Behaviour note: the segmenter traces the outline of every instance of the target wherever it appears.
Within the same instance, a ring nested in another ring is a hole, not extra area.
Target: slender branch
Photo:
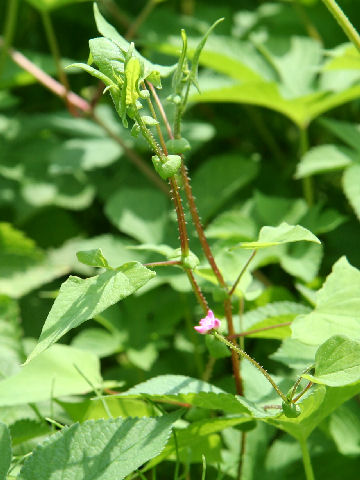
[[[257,250],[253,250],[253,251],[250,256],[246,263],[239,274],[233,285],[233,286],[229,292],[229,296],[231,297],[240,281],[243,275],[247,269],[250,263],[256,254]]]
[[[298,378],[294,384],[291,390],[288,394],[287,397],[288,397],[290,401],[292,401],[297,389],[299,386],[303,378],[302,375],[306,374],[307,373],[314,368],[314,365],[310,365],[312,366],[306,368]],[[305,393],[304,391],[302,394]]]
[[[148,0],[144,7],[140,12],[136,19],[135,20],[130,26],[127,32],[126,33],[125,37],[129,40],[133,38],[137,32],[139,28],[143,23],[152,11],[158,2],[157,0]]]
[[[308,35],[323,45],[323,40],[319,32],[308,16],[306,11],[302,4],[301,4],[299,0],[293,0],[292,4],[295,10],[298,14],[302,22],[303,22]]]
[[[195,294],[199,302],[202,307],[205,314],[207,314],[209,307],[205,297],[204,296],[197,282],[196,281],[192,271],[190,269],[186,268],[185,269],[186,273],[188,277],[193,288]]]
[[[0,56],[0,77],[1,77],[7,56],[9,52],[9,49],[12,43],[15,31],[17,15],[18,5],[18,0],[9,0],[7,4],[7,8],[6,13],[4,31],[4,39],[2,49]]]
[[[172,132],[171,127],[164,109],[162,104],[158,96],[155,87],[151,84],[153,83],[146,81],[148,82],[146,82],[152,94],[159,111],[162,118],[164,122],[169,138],[172,139],[174,138]]]
[[[164,193],[168,194],[168,189],[166,185],[147,163],[133,150],[129,148],[123,140],[119,137],[93,112],[89,103],[84,99],[71,91],[66,91],[65,87],[38,67],[22,54],[18,51],[10,48],[8,52],[13,61],[20,67],[28,72],[35,77],[38,82],[58,96],[65,99],[80,111],[88,115],[94,121],[114,140],[120,145],[129,159],[144,175]],[[3,40],[0,36],[0,48],[3,44]]]
[[[268,330],[279,328],[280,328],[291,325],[292,322],[285,322],[281,323],[264,327],[263,327],[256,329],[242,332],[238,334],[234,334],[233,336],[229,335],[228,337],[229,339],[246,337],[247,336],[258,333]]]
[[[360,52],[360,36],[354,27],[349,19],[340,7],[335,0],[322,0],[325,5],[338,23],[348,38]]]
[[[287,399],[283,392],[280,389],[272,378],[268,373],[259,363],[243,350],[238,347],[233,343],[229,341],[218,332],[215,330],[213,330],[212,333],[217,339],[226,345],[231,349],[235,351],[237,354],[251,362],[265,377],[285,403],[288,403]]]
[[[143,264],[144,266],[152,268],[153,267],[174,266],[179,265],[181,266],[181,261],[173,260],[175,261],[163,261],[157,262],[145,263]]]

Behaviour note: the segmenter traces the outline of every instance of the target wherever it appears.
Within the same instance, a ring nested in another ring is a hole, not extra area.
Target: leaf
[[[50,433],[51,431],[48,424],[46,422],[27,418],[23,418],[10,425],[10,430],[12,442],[14,446],[18,445],[29,440],[34,438],[43,436]]]
[[[48,350],[40,354],[29,364],[23,367],[19,372],[12,376],[0,381],[0,406],[20,405],[28,403],[39,402],[62,396],[87,393],[93,389],[74,366],[75,365],[86,376],[95,387],[101,386],[100,366],[98,358],[92,353],[80,350],[64,345],[54,345]]]
[[[272,359],[282,363],[288,367],[300,370],[303,370],[314,363],[317,347],[313,345],[309,345],[301,342],[292,338],[287,338],[281,343],[280,347],[276,351],[276,352],[270,355]]]
[[[8,427],[4,423],[0,422],[0,453],[1,451],[0,460],[0,478],[6,479],[6,475],[9,469],[11,462],[12,457],[11,442],[10,433]]]
[[[201,215],[204,221],[215,214],[224,203],[230,198],[240,189],[250,182],[256,175],[258,171],[258,165],[254,162],[241,157],[238,155],[219,155],[209,159],[198,168],[193,175],[192,187],[197,198],[197,204]],[[213,194],[221,191],[221,195]]]
[[[348,263],[345,257],[341,257],[334,265],[331,273],[327,278],[321,289],[317,293],[317,299],[315,309],[307,315],[302,315],[296,318],[291,325],[292,337],[293,338],[309,345],[319,345],[324,342],[330,337],[334,335],[346,335],[351,338],[360,339],[360,299],[359,295],[360,283],[360,271]]]
[[[350,384],[360,381],[360,341],[354,340],[344,336],[336,335],[331,337],[318,348],[315,358],[315,371],[314,375],[304,375],[304,377],[314,382],[331,386],[336,387],[344,386]]]
[[[134,105],[139,95],[138,91],[139,91],[138,85],[141,71],[140,61],[135,57],[131,57],[127,63],[125,67],[126,89],[126,105]]]
[[[283,222],[276,227],[272,227],[266,226],[262,227],[259,234],[258,241],[254,242],[244,242],[234,248],[239,248],[255,249],[262,248],[294,242],[305,241],[312,242],[320,244],[320,240],[308,230],[300,225],[293,226],[285,222]]]
[[[100,80],[107,86],[116,89],[117,87],[116,83],[110,78],[106,75],[100,71],[94,68],[87,64],[81,63],[74,63],[69,65],[65,68],[78,68],[85,71],[94,77]]]
[[[342,405],[333,413],[329,419],[328,427],[331,435],[335,442],[340,453],[344,455],[358,456],[360,453],[360,424],[359,405],[355,399]]]
[[[315,147],[309,150],[301,159],[297,166],[295,177],[296,179],[307,177],[312,175],[330,172],[342,169],[353,163],[354,157],[354,152],[347,148],[334,145],[320,145],[322,146]]]
[[[353,208],[357,217],[360,221],[360,164],[354,164],[345,170],[342,181],[343,185],[344,192],[350,204]]]
[[[213,385],[203,381],[181,375],[160,375],[145,382],[137,385],[126,392],[119,394],[119,397],[130,398],[136,398],[149,397],[155,401],[159,400],[164,401],[188,403],[192,405],[207,409],[221,410],[228,413],[237,414],[248,414],[258,417],[266,416],[265,411],[260,410],[252,403],[243,398],[226,392]]]
[[[276,418],[266,418],[263,420],[272,425],[285,431],[299,440],[306,439],[317,426],[340,405],[360,392],[360,384],[345,386],[341,388],[327,387],[323,385],[317,385],[312,387],[310,394],[304,397],[302,401],[297,402],[301,409],[301,414],[296,418],[287,418],[283,414]]]
[[[160,243],[163,238],[165,225],[167,220],[167,210],[168,200],[163,194],[155,190],[126,188],[122,188],[110,196],[105,206],[105,214],[116,227],[121,231],[135,238],[141,242],[148,243]]]
[[[179,412],[155,418],[121,418],[106,420],[87,421],[82,424],[75,424],[55,434],[45,443],[37,447],[31,456],[27,458],[17,480],[49,480],[66,476],[74,480],[89,480],[93,479],[104,480],[122,479],[141,466],[150,459],[159,454],[165,446],[171,431],[172,424],[179,416]]]
[[[72,340],[71,345],[75,348],[91,352],[101,358],[109,356],[122,350],[121,340],[120,336],[113,332],[110,333],[103,329],[97,328],[87,328],[83,330]]]
[[[328,118],[321,118],[319,121],[321,125],[330,131],[330,132],[343,141],[350,147],[354,148],[355,150],[360,151],[360,142],[359,138],[360,128],[358,124],[351,123]]]
[[[264,306],[258,308],[247,312],[243,315],[243,331],[254,330],[265,327],[268,327],[286,322],[290,322],[300,314],[308,313],[311,309],[301,304],[293,302],[284,301],[280,302],[269,303]],[[266,338],[272,338],[283,339],[291,335],[291,331],[288,326],[284,326],[248,335],[249,337]]]
[[[96,3],[94,3],[94,15],[98,31],[105,37],[110,40],[115,44],[123,51],[128,51],[130,44],[126,39],[119,34],[113,26],[109,24],[101,14]],[[165,77],[171,74],[176,69],[176,64],[171,66],[163,66],[151,63],[150,61],[143,57],[134,48],[133,54],[138,60],[144,64],[144,78],[152,77],[148,79],[158,87],[161,87],[160,77]]]
[[[35,357],[62,337],[65,333],[97,315],[107,308],[133,293],[155,276],[155,272],[147,269],[137,262],[129,262],[113,270],[109,270],[99,275],[85,279],[71,276],[62,285],[59,293],[45,322],[37,345],[27,359],[26,363],[30,362]]]
[[[101,249],[97,248],[98,249],[94,249],[85,251],[80,251],[76,253],[76,255],[79,261],[84,264],[90,266],[102,268],[111,269],[106,258],[104,256]]]

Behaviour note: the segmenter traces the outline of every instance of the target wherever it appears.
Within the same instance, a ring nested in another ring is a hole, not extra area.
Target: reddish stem
[[[243,332],[239,333],[240,334],[229,335],[228,338],[230,339],[248,336],[257,333],[264,331],[283,327],[291,325],[292,322],[283,322],[285,323],[281,323],[256,329]]]

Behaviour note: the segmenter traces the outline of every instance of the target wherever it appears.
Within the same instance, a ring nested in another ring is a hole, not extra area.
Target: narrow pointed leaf
[[[99,275],[85,279],[72,276],[63,284],[43,327],[38,343],[28,358],[27,363],[62,337],[65,333],[97,315],[107,308],[133,293],[151,279],[156,274],[136,262],[129,262],[114,270],[109,270]]]

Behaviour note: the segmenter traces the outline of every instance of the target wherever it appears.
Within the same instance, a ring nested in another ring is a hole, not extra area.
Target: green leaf
[[[210,158],[204,163],[194,172],[192,184],[194,193],[197,199],[197,203],[200,214],[205,221],[216,213],[224,203],[236,193],[240,189],[250,182],[256,175],[258,171],[258,165],[254,162],[237,155],[220,155]],[[221,195],[213,194],[221,191]]]
[[[334,335],[346,335],[351,338],[360,339],[360,299],[359,295],[360,283],[360,271],[348,263],[345,257],[342,257],[334,264],[332,272],[327,278],[321,289],[317,293],[317,299],[315,309],[307,315],[301,315],[294,320],[291,326],[293,338],[310,345],[319,345],[324,342],[330,337]]]
[[[80,251],[76,253],[78,260],[82,263],[90,266],[102,268],[111,269],[109,265],[100,248],[91,250],[84,251]]]
[[[216,359],[221,358],[225,358],[231,356],[231,351],[224,344],[220,342],[212,335],[206,335],[205,338],[205,342],[208,350],[211,357]]]
[[[41,11],[47,12],[64,6],[70,4],[75,3],[79,3],[88,1],[90,0],[27,0],[28,4],[29,3],[36,8]]]
[[[342,169],[353,163],[354,159],[354,152],[347,148],[334,145],[320,145],[322,146],[315,147],[309,150],[301,159],[297,166],[295,178],[302,178],[317,174],[325,173]]]
[[[340,453],[344,455],[358,456],[360,453],[360,415],[358,402],[355,399],[340,406],[330,417],[328,425],[329,431],[337,446]]]
[[[320,240],[308,230],[300,225],[293,226],[283,221],[278,227],[272,227],[266,226],[262,227],[259,234],[258,241],[254,242],[244,242],[233,248],[238,248],[257,249],[294,242],[305,241],[312,242],[320,244]]]
[[[121,418],[106,420],[87,421],[82,424],[75,424],[53,435],[45,444],[38,446],[30,457],[26,460],[18,478],[20,480],[48,480],[63,477],[67,477],[73,480],[89,480],[93,479],[104,480],[122,479],[162,451],[170,435],[172,425],[179,416],[179,412],[155,418]],[[90,446],[88,440],[92,438]]]
[[[10,425],[10,431],[13,447],[34,438],[39,437],[50,434],[51,432],[49,425],[46,422],[27,418],[23,418]]]
[[[268,327],[286,322],[291,322],[298,315],[310,312],[310,308],[298,303],[285,301],[283,302],[279,302],[269,303],[264,306],[258,308],[245,313],[243,316],[243,328],[245,331]],[[249,337],[266,338],[272,338],[283,339],[291,335],[291,331],[289,326],[284,326],[248,335]]]
[[[310,393],[306,396],[298,404],[301,410],[301,414],[295,418],[289,418],[282,414],[276,418],[265,418],[264,421],[287,432],[299,440],[306,439],[317,426],[340,405],[360,392],[360,384],[346,386],[339,388],[327,387],[320,385],[313,386]]]
[[[94,3],[94,14],[97,27],[99,32],[105,37],[110,40],[120,48],[124,52],[128,51],[130,44],[126,39],[119,34],[113,26],[109,24],[101,14],[96,3]],[[143,57],[134,48],[133,54],[144,66],[144,77],[141,79],[150,77],[149,79],[156,87],[161,87],[160,77],[165,77],[171,74],[176,69],[176,64],[171,66],[163,66],[151,63],[150,61]]]
[[[159,243],[163,240],[165,226],[167,221],[167,209],[168,201],[166,197],[158,191],[145,189],[122,188],[110,196],[105,206],[105,214],[116,227],[121,231],[144,243]]]
[[[9,469],[11,462],[12,457],[11,442],[10,433],[8,427],[4,423],[0,422],[0,453],[1,451],[0,460],[0,478],[6,479],[6,475]]]
[[[358,151],[360,151],[360,140],[359,138],[360,128],[358,124],[351,123],[328,118],[319,119],[320,124],[330,131],[334,135],[345,142],[348,146],[353,148]]]
[[[89,380],[96,387],[100,387],[102,383],[100,372],[100,366],[98,358],[92,353],[80,350],[64,345],[54,345],[47,351],[42,353],[38,356],[29,364],[23,367],[19,372],[12,376],[0,381],[0,406],[20,405],[27,403],[39,402],[62,396],[86,393],[93,390],[88,383],[75,367],[76,366]]]
[[[85,71],[94,77],[102,81],[105,85],[109,87],[113,87],[114,89],[118,88],[116,84],[113,80],[103,73],[87,64],[81,63],[74,63],[69,65],[65,68],[77,68],[81,69]]]
[[[346,169],[344,173],[342,181],[344,192],[350,204],[353,208],[355,213],[360,221],[360,164],[355,164]]]
[[[85,279],[72,276],[61,286],[60,291],[45,322],[38,342],[35,348],[28,358],[26,363],[30,362],[36,356],[61,338],[65,333],[97,315],[107,308],[133,293],[155,276],[155,272],[147,269],[137,262],[129,262],[113,270],[109,270],[97,276]]]
[[[97,355],[101,358],[109,356],[122,350],[122,344],[120,335],[116,335],[116,331],[110,333],[103,329],[99,328],[87,328],[83,330],[72,340],[71,345],[78,349],[85,350]]]
[[[343,386],[360,381],[360,341],[354,340],[344,336],[336,335],[331,337],[318,348],[315,358],[315,371],[314,375],[304,375],[304,377],[314,382],[335,387]]]
[[[131,57],[128,62],[127,61],[125,67],[126,89],[126,105],[134,105],[136,101],[139,97],[139,89],[138,85],[140,77],[141,69],[140,61],[135,57]]]

